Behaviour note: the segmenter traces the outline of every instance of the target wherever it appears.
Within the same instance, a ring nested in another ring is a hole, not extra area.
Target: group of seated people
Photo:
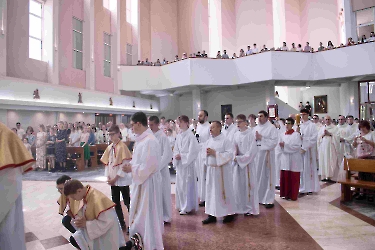
[[[53,172],[57,170],[60,171],[66,171],[66,164],[68,156],[66,147],[84,147],[84,155],[80,157],[85,159],[85,166],[88,167],[91,162],[90,151],[89,146],[97,144],[110,144],[110,138],[108,134],[108,130],[112,124],[112,121],[105,124],[98,123],[98,125],[81,122],[70,123],[61,121],[53,126],[49,125],[40,124],[36,134],[32,126],[28,126],[26,131],[22,128],[20,122],[16,122],[16,127],[11,129],[23,142],[26,147],[36,160],[36,165],[35,170],[39,171],[43,170]],[[130,141],[130,145],[134,145],[135,135],[131,132],[130,125],[121,123],[120,125],[123,141]]]
[[[268,49],[266,45],[263,45],[262,49],[258,49],[257,44],[253,44],[253,48],[249,45],[246,52],[241,48],[238,56],[235,52],[231,58],[224,49],[222,54],[221,51],[217,51],[216,59],[234,59],[268,51],[282,51],[301,52],[305,52],[310,53],[323,51],[355,45],[362,44],[375,41],[375,36],[374,32],[371,32],[368,39],[365,34],[359,39],[357,43],[350,37],[346,44],[341,43],[340,46],[335,47],[332,42],[333,41],[328,41],[326,48],[321,41],[317,50],[316,50],[310,46],[309,42],[306,42],[306,44],[303,48],[301,44],[296,45],[295,43],[291,43],[291,48],[288,48],[287,43],[283,41],[283,45],[280,47],[275,48],[275,47]],[[204,49],[203,52],[198,51],[197,53],[193,53],[188,56],[185,52],[180,59],[178,55],[176,55],[174,61],[167,61],[165,57],[162,62],[158,58],[156,62],[150,62],[147,57],[145,61],[138,60],[137,66],[160,66],[183,60],[190,58],[208,58],[208,57]]]

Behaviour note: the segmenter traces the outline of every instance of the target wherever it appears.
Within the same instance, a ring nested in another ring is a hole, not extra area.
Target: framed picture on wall
[[[224,120],[225,114],[228,113],[232,113],[232,104],[227,104],[225,105],[221,105],[221,118],[223,122]]]
[[[314,96],[314,113],[319,113],[321,114],[328,113],[328,106],[327,95],[323,95],[319,96]]]
[[[278,108],[277,104],[273,104],[275,105],[267,105],[267,111],[269,115],[269,118],[274,119],[277,117],[278,117]]]

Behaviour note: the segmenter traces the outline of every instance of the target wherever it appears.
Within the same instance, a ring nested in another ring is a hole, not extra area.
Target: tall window
[[[132,46],[131,44],[127,44],[127,48],[126,52],[127,58],[127,65],[132,65]]]
[[[111,77],[111,35],[104,33],[104,76]]]
[[[73,67],[77,69],[83,70],[83,21],[80,20],[74,17],[73,18]]]
[[[375,21],[375,7],[365,9],[356,11],[357,27],[358,36],[358,40],[360,40],[364,34],[367,38],[369,37],[371,32],[374,32]]]
[[[43,7],[42,3],[38,2],[34,0],[30,0],[29,5],[29,58],[35,59],[38,60],[42,60],[42,29]]]

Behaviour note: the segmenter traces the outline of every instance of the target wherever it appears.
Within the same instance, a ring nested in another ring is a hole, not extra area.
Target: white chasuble
[[[333,177],[335,172],[338,171],[338,156],[339,142],[339,138],[337,135],[338,128],[332,124],[328,126],[322,126],[318,134],[318,143],[319,165],[319,173],[322,179],[331,178]],[[325,130],[332,134],[331,136],[323,136]]]

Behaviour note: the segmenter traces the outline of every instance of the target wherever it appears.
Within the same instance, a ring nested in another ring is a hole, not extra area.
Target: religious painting
[[[321,114],[328,113],[328,108],[327,95],[324,95],[320,96],[314,96],[314,113],[315,113]]]
[[[269,115],[269,119],[270,117],[273,121],[277,116],[278,118],[278,108],[277,104],[273,105],[267,105],[267,111]]]
[[[232,113],[232,106],[231,104],[227,104],[225,105],[221,105],[221,118],[223,122],[224,120],[225,114],[228,113]]]

